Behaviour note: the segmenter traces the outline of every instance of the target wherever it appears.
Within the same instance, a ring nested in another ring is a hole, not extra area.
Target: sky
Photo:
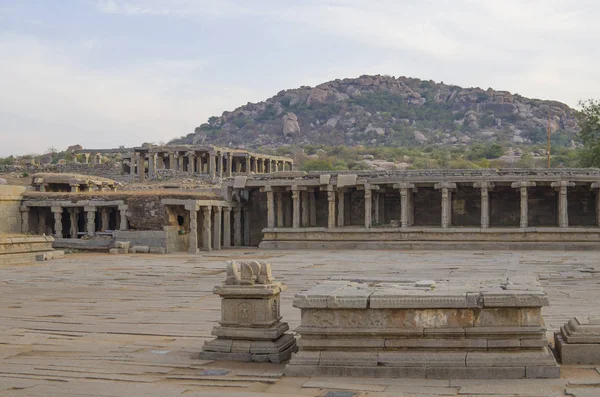
[[[235,0],[0,0],[0,156],[40,153],[77,144],[90,148],[107,148],[165,142],[190,133],[209,118],[247,103],[265,100],[283,89],[317,85],[326,81],[369,74],[415,77],[468,87],[494,88],[536,98],[557,100],[575,107],[580,100],[600,97],[600,3],[596,0]]]

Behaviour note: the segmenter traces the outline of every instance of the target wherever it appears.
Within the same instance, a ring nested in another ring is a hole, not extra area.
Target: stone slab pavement
[[[289,289],[282,294],[281,311],[292,330],[300,324],[299,311],[291,306],[294,294],[328,277],[401,277],[427,279],[537,275],[548,294],[551,306],[543,310],[549,336],[569,318],[577,315],[600,316],[600,263],[597,252],[487,251],[262,251],[249,248],[197,255],[103,254],[71,254],[62,259],[31,264],[0,267],[0,396],[106,396],[217,396],[222,397],[285,396],[367,397],[388,396],[600,396],[600,374],[595,366],[562,366],[561,378],[552,380],[446,380],[339,378],[294,378],[282,376],[283,365],[271,364],[202,361],[197,357],[205,340],[211,339],[211,330],[220,317],[220,299],[212,293],[213,287],[225,278],[225,260],[256,259],[271,261],[275,278],[288,283]]]

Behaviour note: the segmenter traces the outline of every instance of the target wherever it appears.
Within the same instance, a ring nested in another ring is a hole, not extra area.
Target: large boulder
[[[422,144],[428,141],[427,140],[427,139],[423,133],[419,131],[414,131],[414,137],[416,141]]]
[[[306,101],[307,105],[318,104],[323,104],[325,103],[327,99],[328,93],[327,91],[320,88],[314,88],[310,90],[308,97]]]
[[[297,116],[291,112],[284,115],[282,119],[283,121],[283,135],[286,137],[290,135],[296,135],[301,132],[300,127],[298,123]]]

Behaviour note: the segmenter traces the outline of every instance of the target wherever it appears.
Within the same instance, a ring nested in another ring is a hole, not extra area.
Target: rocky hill
[[[303,144],[386,146],[415,146],[427,144],[461,145],[479,142],[496,142],[510,146],[543,144],[546,140],[546,130],[549,116],[554,145],[571,146],[578,129],[573,110],[561,102],[525,98],[520,95],[491,89],[467,88],[406,77],[366,76],[355,78],[330,81],[314,87],[303,87],[282,91],[263,102],[246,104],[233,111],[226,111],[219,117],[211,117],[208,122],[197,127],[194,132],[171,143],[207,143],[239,147],[274,147],[284,144],[305,145]]]

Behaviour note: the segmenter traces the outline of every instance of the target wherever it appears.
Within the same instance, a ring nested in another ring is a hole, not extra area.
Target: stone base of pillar
[[[212,334],[218,337],[205,343],[199,358],[206,360],[223,360],[265,362],[278,363],[289,360],[292,354],[297,351],[296,341],[293,335],[284,333],[289,329],[288,324],[280,321],[279,298],[280,292],[286,289],[286,285],[273,281],[270,264],[262,262],[252,261],[248,262],[230,262],[227,266],[227,277],[224,284],[214,288],[214,292],[221,296],[221,325],[214,328]]]

